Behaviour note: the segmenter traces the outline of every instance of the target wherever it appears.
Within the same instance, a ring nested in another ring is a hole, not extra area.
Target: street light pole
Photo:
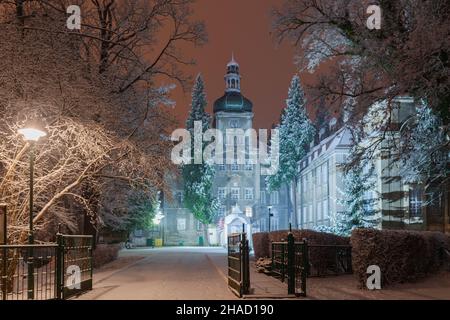
[[[31,127],[20,129],[17,131],[23,136],[25,141],[29,142],[29,157],[30,165],[29,172],[30,176],[29,181],[29,224],[28,245],[29,245],[27,262],[28,266],[27,283],[27,295],[28,299],[33,300],[34,298],[34,251],[32,246],[34,243],[33,211],[34,181],[34,165],[35,155],[34,151],[35,143],[42,137],[46,136],[45,132],[38,129]]]
[[[33,254],[34,256],[33,248],[31,247],[34,243],[34,239],[33,220],[34,216],[33,213],[34,179],[34,160],[35,156],[34,151],[34,142],[30,140],[29,159],[30,164],[29,171],[30,176],[29,179],[29,186],[30,190],[29,197],[29,228],[28,243],[30,246],[29,251],[28,262],[28,299],[34,299],[34,259]]]
[[[35,157],[34,150],[34,142],[30,141],[29,162],[29,175],[30,173],[29,182],[29,187],[30,191],[29,198],[29,236],[28,240],[30,245],[34,243],[33,232],[33,213],[34,191],[34,161]]]
[[[271,212],[272,207],[270,206],[268,206],[269,217],[268,220],[268,230],[270,233],[271,229],[271,218],[273,215]]]

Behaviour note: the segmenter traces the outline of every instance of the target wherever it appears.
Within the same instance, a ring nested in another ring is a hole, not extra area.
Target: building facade
[[[226,245],[227,235],[244,230],[249,234],[255,232],[271,230],[285,229],[289,226],[286,186],[275,192],[269,192],[266,187],[265,178],[258,163],[250,163],[250,136],[246,131],[253,128],[253,120],[254,116],[253,103],[242,94],[240,67],[233,57],[226,67],[224,95],[216,100],[213,107],[213,127],[222,132],[224,153],[223,164],[216,164],[213,192],[220,201],[220,205],[215,218],[215,223],[209,227],[209,242],[213,245]],[[165,245],[201,245],[202,226],[183,205],[183,194],[182,181],[173,181],[172,184],[173,200],[164,200],[163,209],[165,217],[162,222],[165,226],[164,241]],[[244,163],[238,162],[239,150],[245,150]],[[231,162],[226,156],[226,150],[233,150]],[[235,131],[233,135],[227,135],[227,130]]]
[[[367,194],[367,198],[374,199],[372,208],[378,212],[374,218],[379,222],[374,227],[382,229],[428,230],[450,232],[449,196],[448,192],[433,192],[432,187],[425,191],[424,186],[406,183],[402,178],[400,172],[399,162],[394,160],[396,156],[393,145],[398,141],[399,134],[398,130],[403,122],[415,113],[415,104],[412,98],[404,97],[396,99],[396,105],[390,116],[392,123],[384,138],[375,150],[373,159],[375,187]],[[330,226],[336,221],[336,217],[343,209],[341,200],[343,196],[343,165],[348,157],[353,144],[351,132],[347,128],[335,129],[335,121],[330,124],[330,135],[319,139],[318,143],[312,146],[305,158],[299,164],[300,177],[298,181],[297,208],[299,227],[308,229],[323,225]]]

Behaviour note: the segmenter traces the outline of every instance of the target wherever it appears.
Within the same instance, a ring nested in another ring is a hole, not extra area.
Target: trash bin
[[[154,239],[152,238],[148,238],[146,242],[146,246],[149,247],[154,247]]]

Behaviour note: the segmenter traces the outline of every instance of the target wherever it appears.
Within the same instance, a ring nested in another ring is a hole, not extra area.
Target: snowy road
[[[173,300],[184,299],[200,300],[235,299],[234,295],[228,290],[226,282],[226,250],[222,248],[170,247],[166,248],[124,250],[120,253],[120,257],[139,256],[145,257],[128,267],[108,273],[100,271],[94,274],[94,289],[78,298],[85,300],[125,300],[129,299],[144,300],[152,300],[169,299]]]

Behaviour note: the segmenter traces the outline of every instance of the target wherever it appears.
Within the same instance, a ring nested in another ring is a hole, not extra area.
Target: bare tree
[[[35,225],[38,230],[48,230],[49,226],[62,222],[70,229],[75,230],[78,212],[73,210],[75,202],[96,221],[109,220],[98,216],[98,203],[104,198],[104,192],[122,192],[140,186],[152,194],[165,190],[164,174],[171,166],[169,155],[170,142],[162,137],[168,135],[175,122],[165,109],[170,102],[169,95],[171,87],[156,87],[155,78],[159,73],[184,81],[174,70],[177,63],[176,46],[181,41],[196,41],[194,33],[198,32],[199,40],[203,37],[201,23],[197,27],[189,22],[189,1],[134,1],[119,5],[114,1],[80,1],[87,9],[82,32],[74,33],[65,29],[65,1],[1,1],[0,6],[0,25],[2,37],[0,41],[0,143],[0,200],[9,204],[9,239],[13,242],[24,242],[27,229],[28,187],[27,151],[29,147],[16,133],[29,119],[37,120],[45,125],[48,135],[36,145]],[[157,44],[167,18],[177,26],[170,34],[173,39],[161,49],[155,59],[148,53],[159,50]],[[104,209],[103,214],[112,214]],[[119,185],[112,181],[123,181]]]

